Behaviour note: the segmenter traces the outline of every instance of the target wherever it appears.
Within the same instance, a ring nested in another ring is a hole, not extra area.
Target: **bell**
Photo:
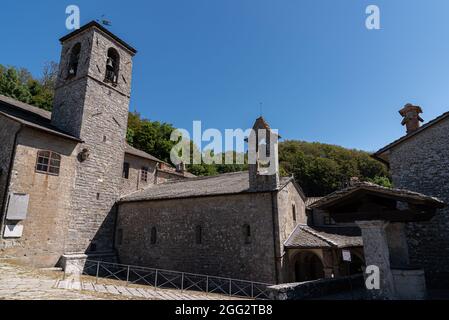
[[[112,58],[108,58],[107,61],[107,68],[112,69],[114,68],[113,62]]]

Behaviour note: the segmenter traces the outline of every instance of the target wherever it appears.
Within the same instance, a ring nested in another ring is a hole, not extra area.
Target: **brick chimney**
[[[404,118],[401,124],[406,126],[407,130],[407,134],[413,133],[414,132],[420,128],[420,122],[424,121],[420,116],[421,113],[423,113],[421,107],[412,105],[413,104],[406,104],[399,112],[402,117]]]

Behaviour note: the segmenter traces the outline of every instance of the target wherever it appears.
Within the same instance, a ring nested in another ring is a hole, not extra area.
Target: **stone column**
[[[370,293],[374,299],[395,299],[395,290],[393,277],[390,266],[390,257],[386,231],[385,229],[389,222],[381,221],[356,221],[356,224],[361,228],[364,247],[364,254],[367,267],[373,265],[378,267],[380,271],[380,286],[379,290],[370,290]]]
[[[332,250],[323,250],[323,269],[325,278],[333,278],[335,275],[334,269],[335,265],[334,259],[333,252]]]

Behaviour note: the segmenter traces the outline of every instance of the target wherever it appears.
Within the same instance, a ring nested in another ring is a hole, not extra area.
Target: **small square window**
[[[335,225],[335,223],[333,219],[329,216],[324,216],[323,219],[323,224],[326,225]]]
[[[146,182],[148,182],[148,169],[147,167],[143,167],[141,170],[141,181]]]
[[[38,151],[37,157],[36,168],[36,172],[52,175],[58,176],[60,172],[61,158],[61,156],[57,153],[49,151]]]

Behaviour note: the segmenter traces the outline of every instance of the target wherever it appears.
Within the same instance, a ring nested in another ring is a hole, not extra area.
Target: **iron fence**
[[[271,284],[204,275],[182,272],[127,265],[99,261],[87,260],[81,273],[83,275],[95,277],[97,283],[103,279],[108,280],[126,281],[126,285],[132,284],[153,286],[155,288],[186,290],[227,295],[233,297],[237,297],[259,299],[269,299],[267,289]]]

